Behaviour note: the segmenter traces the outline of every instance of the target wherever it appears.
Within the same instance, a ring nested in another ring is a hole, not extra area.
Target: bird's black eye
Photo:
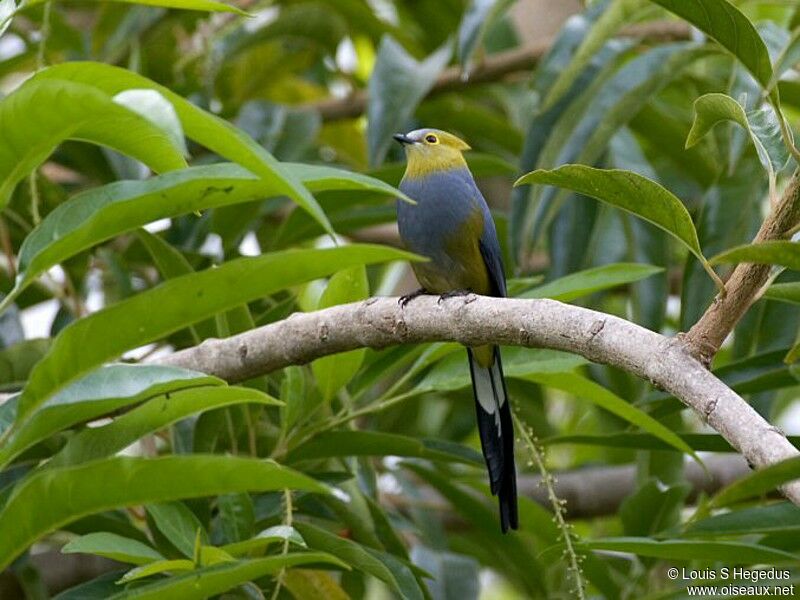
[[[438,138],[434,135],[430,134],[425,137],[425,140],[429,143],[434,144],[438,142]]]

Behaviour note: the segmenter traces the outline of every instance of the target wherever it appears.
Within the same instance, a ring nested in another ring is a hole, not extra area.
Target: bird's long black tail
[[[473,349],[467,348],[474,393],[478,425],[483,452],[489,474],[492,493],[498,496],[502,532],[518,528],[518,519],[516,477],[514,454],[514,435],[510,404],[505,385],[499,348],[494,346]],[[491,365],[486,367],[481,364]]]

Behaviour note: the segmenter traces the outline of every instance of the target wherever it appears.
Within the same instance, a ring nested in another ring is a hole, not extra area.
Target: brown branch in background
[[[469,346],[493,344],[556,349],[578,354],[598,363],[615,366],[653,383],[676,397],[694,410],[756,468],[762,468],[796,456],[800,453],[778,429],[772,426],[737,394],[712,374],[686,350],[684,344],[612,315],[544,299],[530,300],[486,297],[471,294],[439,303],[437,297],[427,296],[416,299],[401,310],[395,298],[377,298],[309,313],[296,314],[286,319],[224,339],[209,339],[199,345],[159,359],[158,363],[194,369],[232,381],[241,381],[292,365],[307,363],[323,356],[365,347],[379,349],[399,344],[450,341]],[[799,480],[784,486],[783,493],[795,504],[800,505],[800,484]]]
[[[484,83],[498,81],[511,74],[529,72],[547,52],[555,39],[551,36],[537,43],[487,56],[483,62],[475,68],[467,80],[462,77],[461,67],[457,65],[444,70],[429,93],[430,96]],[[366,112],[368,96],[364,90],[359,90],[344,98],[331,98],[305,105],[304,107],[319,112],[323,120],[332,121],[359,117]],[[677,21],[659,21],[638,25],[623,29],[619,34],[624,37],[639,38],[651,41],[680,40],[690,38],[690,29],[685,23]]]
[[[707,310],[697,322],[682,338],[689,351],[705,365],[709,365],[725,340],[754,301],[758,299],[759,292],[767,282],[772,266],[744,263],[737,266],[727,281],[725,287],[726,292],[725,296],[718,295]],[[800,220],[800,176],[796,173],[790,181],[780,200],[763,223],[753,242],[756,243],[784,239]]]
[[[615,515],[625,499],[637,490],[640,484],[635,464],[607,466],[595,466],[554,473],[556,495],[566,502],[567,517],[571,520],[585,519]],[[712,495],[724,487],[749,474],[750,470],[745,460],[737,454],[712,455],[704,459],[707,472],[694,461],[684,464],[684,477],[691,486],[687,500],[690,504],[703,494]],[[419,498],[412,498],[405,494],[381,493],[381,499],[397,509],[406,510],[414,507],[440,511],[447,526],[453,529],[462,529],[471,525],[458,517],[447,501],[434,489],[421,483]],[[521,496],[535,501],[549,510],[550,506],[545,489],[541,486],[541,476],[522,474],[518,476],[518,490]]]

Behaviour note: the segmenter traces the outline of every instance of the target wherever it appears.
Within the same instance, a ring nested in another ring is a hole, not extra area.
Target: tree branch
[[[461,67],[457,65],[444,70],[430,91],[429,96],[483,83],[498,81],[511,74],[530,71],[546,53],[555,40],[554,35],[534,44],[487,56],[484,61],[473,70],[468,79],[463,79]],[[359,90],[344,98],[331,98],[304,105],[305,108],[319,112],[323,120],[330,121],[359,117],[366,111],[368,96],[364,90]],[[640,38],[655,41],[686,39],[690,37],[690,29],[685,23],[678,21],[657,21],[629,27],[621,31],[620,35],[624,37]]]
[[[700,319],[682,338],[690,353],[708,367],[724,341],[758,296],[760,290],[768,281],[771,265],[742,263],[737,266],[726,283],[724,296],[718,295]],[[781,198],[765,220],[753,241],[755,243],[783,239],[800,222],[800,178],[797,173],[792,178]]]
[[[554,473],[556,495],[566,503],[567,517],[571,520],[605,517],[616,514],[625,499],[635,492],[641,483],[638,479],[638,467],[634,464],[607,466],[593,466]],[[703,494],[712,495],[724,487],[749,474],[750,470],[745,460],[737,454],[712,455],[705,460],[706,471],[693,460],[684,464],[684,477],[691,487],[687,500],[690,504]],[[381,492],[381,498],[394,507],[402,510],[414,507],[444,512],[446,525],[452,529],[462,529],[468,525],[450,508],[449,502],[433,488],[421,483],[419,488],[420,498],[413,498],[401,493]],[[518,490],[521,496],[534,500],[550,511],[551,506],[539,475],[519,475],[518,480]]]
[[[798,455],[798,451],[777,428],[767,422],[739,396],[719,380],[688,352],[680,340],[665,337],[620,318],[584,308],[544,299],[529,300],[482,297],[471,294],[437,303],[437,297],[420,297],[401,309],[396,298],[377,298],[309,313],[296,314],[286,319],[229,338],[206,340],[201,344],[160,359],[159,363],[199,370],[232,381],[241,381],[291,365],[303,364],[323,356],[364,347],[379,349],[405,343],[451,341],[470,346],[489,344],[550,348],[579,354],[595,362],[612,365],[646,379],[677,397],[693,409],[757,469]],[[800,506],[800,485],[799,481],[785,485],[783,494]]]

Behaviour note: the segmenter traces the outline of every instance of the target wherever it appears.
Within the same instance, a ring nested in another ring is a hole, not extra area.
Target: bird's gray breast
[[[417,202],[416,206],[402,201],[397,201],[398,224],[400,236],[409,250],[428,257],[435,261],[444,259],[446,242],[458,233],[460,228],[478,207],[475,202],[474,184],[467,173],[468,181],[457,169],[414,179],[404,179],[400,185],[400,190]]]

